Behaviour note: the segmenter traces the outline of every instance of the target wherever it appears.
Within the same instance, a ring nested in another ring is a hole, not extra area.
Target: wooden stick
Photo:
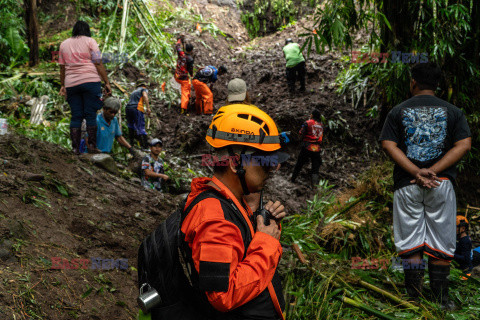
[[[308,264],[308,263],[305,257],[302,252],[297,243],[292,243],[292,247],[293,249],[296,253],[300,261],[304,264]]]
[[[128,92],[119,84],[115,81],[112,81],[115,86],[127,96],[128,96]]]

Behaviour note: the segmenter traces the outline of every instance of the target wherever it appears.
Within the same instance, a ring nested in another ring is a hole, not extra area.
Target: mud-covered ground
[[[0,137],[0,265],[0,319],[134,319],[136,314],[137,280],[135,267],[138,247],[142,239],[170,213],[180,201],[180,196],[173,194],[163,194],[143,189],[136,183],[108,173],[74,156],[68,151],[55,145],[12,134]],[[298,129],[314,108],[319,109],[326,122],[320,176],[341,188],[347,188],[374,162],[381,161],[383,156],[376,142],[379,124],[365,116],[367,108],[363,106],[353,109],[350,99],[335,94],[335,78],[339,69],[340,53],[312,54],[307,60],[307,92],[292,96],[288,94],[282,49],[285,39],[290,37],[297,41],[295,34],[302,30],[302,20],[296,25],[266,37],[249,41],[234,8],[227,6],[220,7],[206,1],[192,1],[192,8],[207,17],[211,16],[228,37],[214,37],[206,32],[196,33],[193,25],[191,30],[177,30],[196,46],[196,67],[209,64],[227,66],[229,72],[214,85],[215,108],[222,106],[226,98],[226,85],[231,78],[240,77],[247,82],[252,103],[269,113],[282,131],[292,131],[292,142],[286,147],[292,158],[272,178],[266,190],[266,199],[278,199],[284,202],[289,213],[299,212],[316,192],[308,187],[308,164],[295,185],[289,181],[299,148]],[[203,138],[212,116],[198,116],[191,110],[189,116],[179,115],[179,106],[168,106],[162,101],[152,100],[153,113],[151,137],[162,137],[167,155],[188,159],[193,171],[201,169],[201,154],[210,151]],[[92,263],[88,265],[89,269],[52,269],[52,256],[68,260],[71,268],[72,259],[128,259],[128,269],[91,269]],[[123,79],[134,80],[140,73],[131,65],[126,65],[122,73],[114,76],[119,82]],[[469,198],[470,204],[479,206],[479,198]]]
[[[52,268],[52,256],[69,260],[98,258],[105,259],[127,259],[128,266],[135,266],[138,245],[143,237],[175,207],[173,197],[141,188],[136,184],[108,173],[101,169],[79,159],[68,151],[55,145],[11,134],[7,136],[0,136],[0,275],[5,281],[0,281],[0,319],[33,319],[35,315],[26,316],[23,312],[32,312],[46,319],[88,319],[132,319],[135,311],[136,284],[136,273],[134,269],[89,269],[93,266],[91,260],[86,269],[57,270]]]

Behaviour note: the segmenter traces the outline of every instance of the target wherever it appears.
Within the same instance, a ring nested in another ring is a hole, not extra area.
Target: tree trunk
[[[39,62],[39,56],[38,35],[38,31],[37,6],[37,0],[24,0],[25,12],[26,32],[27,38],[27,42],[29,49],[29,66],[36,66]]]

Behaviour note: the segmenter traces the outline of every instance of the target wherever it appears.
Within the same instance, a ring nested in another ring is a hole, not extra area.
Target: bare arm
[[[387,140],[382,140],[382,147],[384,150],[392,159],[397,164],[414,178],[414,182],[423,187],[430,188],[434,188],[439,185],[438,180],[434,171],[430,169],[421,169],[408,159],[401,149],[398,147],[396,142]]]
[[[429,168],[434,172],[438,173],[443,171],[454,165],[456,163],[468,152],[471,150],[471,137],[464,139],[455,142],[453,148],[448,151],[442,158]]]
[[[104,81],[107,92],[105,93],[108,95],[112,94],[111,93],[111,88],[105,68],[102,62],[101,61],[99,62],[95,62],[94,64],[96,68],[98,73],[103,81]]]
[[[65,97],[66,98],[65,78],[65,65],[60,65],[60,74],[61,88],[59,94]]]
[[[159,173],[155,173],[153,170],[149,169],[144,169],[145,175],[146,177],[159,178],[166,180],[170,179],[169,178],[167,175]]]
[[[131,147],[131,146],[123,136],[118,136],[117,138],[116,136],[116,140],[120,143],[119,144],[122,146],[128,149],[132,148]]]
[[[150,110],[148,95],[146,91],[143,91],[142,95],[143,99],[143,101],[146,107],[146,111],[147,115],[150,115],[151,113],[151,108]]]
[[[409,173],[413,178],[420,169],[416,165],[410,161],[400,148],[399,149],[396,142],[387,140],[384,140],[381,142],[383,150],[392,158],[392,160],[396,163],[403,169]]]

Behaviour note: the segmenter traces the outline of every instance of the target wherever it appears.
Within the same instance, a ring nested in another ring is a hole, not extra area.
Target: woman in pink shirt
[[[70,135],[72,142],[72,149],[78,155],[81,138],[81,125],[84,118],[86,120],[88,137],[88,149],[90,153],[96,153],[100,151],[96,147],[96,135],[97,129],[96,118],[96,114],[103,104],[101,99],[102,95],[101,80],[105,82],[106,94],[107,96],[111,94],[111,89],[104,65],[103,65],[100,51],[97,42],[91,36],[89,25],[83,21],[77,21],[72,30],[72,37],[62,42],[60,46],[59,57],[61,85],[60,94],[65,96],[71,109]]]

